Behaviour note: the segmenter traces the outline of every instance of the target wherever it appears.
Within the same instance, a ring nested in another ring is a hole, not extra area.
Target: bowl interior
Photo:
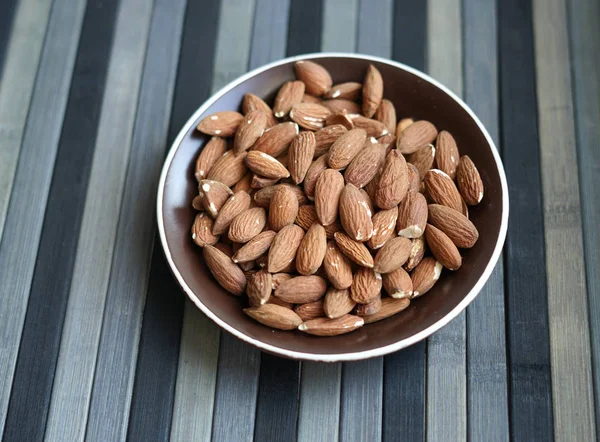
[[[474,289],[488,267],[501,236],[503,213],[503,191],[501,174],[493,154],[493,149],[475,120],[457,101],[441,89],[417,75],[392,64],[349,56],[329,56],[316,60],[328,69],[335,83],[347,81],[362,81],[367,66],[372,63],[379,69],[384,79],[385,89],[384,96],[395,104],[399,118],[427,119],[435,124],[439,130],[446,129],[455,137],[461,154],[468,154],[479,169],[486,191],[482,202],[470,211],[470,217],[480,232],[479,240],[472,249],[463,251],[463,265],[456,273],[444,270],[439,281],[429,293],[413,301],[408,309],[396,316],[364,327],[350,334],[334,337],[314,337],[298,332],[286,332],[269,329],[246,316],[242,311],[241,300],[225,292],[211,276],[203,261],[201,250],[191,241],[190,230],[195,214],[190,202],[197,193],[197,184],[193,176],[195,159],[208,138],[194,130],[197,123],[205,116],[218,111],[239,109],[244,94],[250,92],[270,101],[282,83],[295,78],[293,70],[294,60],[277,65],[247,78],[215,98],[181,134],[165,176],[161,207],[164,230],[163,243],[180,282],[193,301],[198,301],[218,319],[246,337],[273,347],[267,350],[294,357],[297,352],[314,355],[314,359],[324,359],[321,355],[329,355],[330,360],[339,359],[342,354],[363,352],[397,344],[386,351],[404,347],[414,340],[414,336],[424,337],[426,330],[448,315],[457,314],[456,308]]]

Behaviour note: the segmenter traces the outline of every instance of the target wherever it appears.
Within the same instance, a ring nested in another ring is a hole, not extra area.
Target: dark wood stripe
[[[11,34],[12,26],[16,8],[17,0],[0,0],[0,79],[2,76],[3,68],[6,55],[6,51]]]
[[[321,51],[321,29],[323,17],[323,0],[291,0],[289,19],[289,24],[287,50],[287,55],[289,56],[317,52]]]
[[[384,441],[398,440],[400,434],[402,440],[425,440],[425,399],[426,367],[425,362],[426,342],[422,341],[406,349],[384,357],[383,426],[382,436]],[[427,1],[415,2],[408,0],[397,0],[395,3],[393,29],[393,59],[402,62],[418,69],[424,70],[426,62]]]
[[[548,316],[543,215],[541,189],[539,139],[537,121],[536,86],[531,1],[504,0],[499,3],[499,51],[502,148],[509,190],[511,218],[505,250],[505,280],[507,300],[507,321],[508,339],[511,435],[514,440],[553,440],[553,425]]]
[[[152,257],[147,296],[142,326],[132,403],[128,438],[132,440],[167,440],[170,432],[173,407],[185,296],[170,273],[159,242],[156,238]],[[212,79],[219,10],[219,1],[189,1],[186,11],[168,139],[168,147],[172,143],[180,129],[198,106],[209,96]]]

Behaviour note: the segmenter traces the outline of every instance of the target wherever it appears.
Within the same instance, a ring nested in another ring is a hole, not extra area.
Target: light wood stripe
[[[570,71],[568,67],[570,59],[569,55],[565,0],[538,1],[534,0],[534,37],[536,53],[536,66],[538,114],[540,136],[546,253],[551,354],[552,385],[556,440],[594,440],[596,436],[595,424],[586,284],[584,271],[582,230],[575,138],[574,118]]]
[[[254,69],[267,63],[284,57],[286,52],[288,29],[288,19],[290,7],[290,0],[256,0],[249,66],[250,69]]]
[[[0,246],[0,291],[2,298],[0,305],[0,333],[1,338],[0,365],[0,434],[3,430],[15,365],[23,324],[47,199],[69,88],[85,5],[85,0],[76,1],[56,0],[53,5],[31,100],[30,112],[27,118],[27,129],[24,134],[9,207],[6,217],[3,235]],[[45,21],[45,9],[41,10],[41,16],[26,23],[43,25]],[[38,48],[38,33],[34,39],[19,48]],[[24,96],[20,106],[26,106],[27,101]],[[26,96],[28,85],[24,83]]]
[[[596,429],[600,424],[600,296],[600,273],[596,270],[600,269],[600,230],[597,226],[600,216],[600,179],[598,175],[600,168],[600,150],[597,143],[600,138],[600,86],[598,82],[600,75],[600,34],[597,29],[600,18],[600,3],[594,0],[569,0],[568,5],[571,44],[570,59],[572,68],[578,154],[585,256],[588,296],[589,315],[591,330],[595,395]]]
[[[323,18],[321,51],[355,52],[357,43],[357,33],[359,0],[323,0]]]
[[[85,434],[92,392],[92,388],[99,388],[98,394],[102,394],[103,386],[94,384],[96,363],[116,233],[129,155],[131,148],[133,128],[153,0],[123,0],[119,10],[98,131],[94,156],[76,256],[72,282],[57,365],[46,433],[46,440],[82,440]],[[92,426],[91,441],[99,427]],[[104,429],[108,429],[110,423],[104,422]],[[90,423],[97,424],[93,417]]]
[[[431,441],[444,441],[465,440],[467,435],[466,382],[466,327],[465,312],[453,321],[430,337],[428,343],[427,370],[427,439]],[[462,92],[462,8],[460,0],[429,0],[428,9],[428,72],[435,78],[443,83],[460,96]]]
[[[392,54],[392,42],[393,0],[380,0],[376,1],[366,0],[361,0],[360,4],[358,26],[358,52],[389,58]]]

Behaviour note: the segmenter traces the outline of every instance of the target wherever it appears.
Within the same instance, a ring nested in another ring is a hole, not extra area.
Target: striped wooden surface
[[[600,238],[596,226],[600,220],[600,122],[600,4],[594,0],[348,0],[0,0],[0,432],[3,441],[96,441],[145,440],[256,441],[533,440],[593,441],[598,437],[600,386]],[[320,51],[360,52],[394,59],[426,71],[463,97],[485,123],[503,155],[511,200],[509,229],[504,255],[481,294],[460,317],[426,341],[382,358],[343,364],[300,363],[261,353],[221,331],[185,299],[172,278],[156,239],[154,211],[156,185],[166,150],[188,117],[211,93],[250,69],[285,56]]]

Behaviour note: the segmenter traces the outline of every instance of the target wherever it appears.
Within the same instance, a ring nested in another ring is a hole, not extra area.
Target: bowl
[[[424,73],[402,64],[381,58],[354,54],[322,53],[287,58],[256,69],[227,85],[198,108],[179,133],[166,158],[159,185],[157,207],[158,224],[161,241],[171,271],[184,292],[199,309],[223,329],[246,342],[270,353],[289,358],[330,362],[356,360],[384,355],[401,349],[422,340],[450,322],[472,302],[486,282],[499,258],[506,234],[508,217],[508,195],[505,174],[498,152],[489,134],[470,108],[448,89]],[[328,69],[335,83],[362,80],[369,64],[374,64],[383,75],[385,87],[384,96],[395,104],[399,116],[430,120],[439,129],[447,129],[455,138],[461,154],[468,154],[477,166],[485,187],[485,196],[479,205],[471,208],[470,218],[479,230],[479,240],[472,249],[463,251],[463,266],[456,272],[444,271],[440,279],[430,292],[414,300],[406,310],[388,319],[367,325],[349,334],[331,337],[315,337],[296,331],[272,330],[243,314],[241,299],[228,293],[218,285],[203,262],[202,251],[192,241],[190,231],[196,213],[190,204],[197,191],[197,183],[193,175],[197,155],[208,138],[194,129],[203,117],[219,111],[239,109],[244,95],[249,92],[271,101],[279,87],[286,81],[295,79],[293,64],[299,60],[314,60]]]

